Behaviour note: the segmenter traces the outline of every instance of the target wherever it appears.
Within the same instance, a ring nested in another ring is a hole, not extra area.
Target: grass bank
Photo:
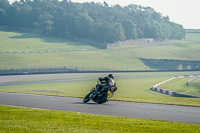
[[[53,132],[55,133],[59,132],[84,133],[94,133],[92,132],[100,133],[104,132],[108,133],[135,132],[147,132],[151,133],[170,132],[182,133],[195,132],[200,132],[200,125],[180,123],[176,122],[159,121],[155,120],[150,120],[130,118],[118,117],[106,116],[87,114],[71,112],[57,111],[46,110],[32,109],[25,108],[13,107],[4,106],[0,105],[0,132],[21,132],[19,133],[28,132],[36,132],[40,133],[47,132]]]
[[[51,37],[45,37],[39,34],[18,32],[10,32],[0,31],[0,48],[1,46],[0,55],[0,61],[1,59],[0,69],[21,68],[46,67],[60,67],[64,66],[69,67],[78,67],[79,69],[106,70],[146,70],[155,69],[155,66],[152,66],[152,64],[144,64],[139,58],[167,59],[186,60],[200,60],[200,54],[199,52],[200,46],[198,43],[189,41],[181,40],[178,41],[174,40],[164,42],[160,42],[145,44],[139,44],[127,45],[112,47],[108,49],[99,49],[93,46],[88,45],[83,43],[75,42],[59,38]],[[190,39],[193,34],[188,37]]]
[[[158,87],[164,89],[171,91],[178,92],[179,92],[184,94],[196,96],[200,97],[200,79],[197,80],[193,82],[189,85],[187,85],[187,81],[191,79],[192,78],[177,78],[171,81],[161,85],[161,86]]]

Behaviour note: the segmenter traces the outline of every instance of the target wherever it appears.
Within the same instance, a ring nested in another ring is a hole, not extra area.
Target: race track
[[[181,106],[171,105],[154,104],[144,103],[125,102],[119,101],[110,101],[104,104],[96,104],[92,102],[85,104],[83,103],[81,98],[61,97],[51,96],[37,95],[29,94],[7,93],[2,92],[0,95],[0,104],[14,106],[35,108],[57,110],[68,111],[86,113],[106,115],[127,117],[134,118],[140,118],[158,120],[162,120],[187,123],[200,124],[200,107]],[[20,75],[0,76],[0,86],[24,85],[39,84],[45,84],[52,83],[65,82],[84,81],[97,80],[97,77],[108,74],[104,73],[66,73],[64,74],[52,74],[30,75]],[[154,73],[150,75],[141,75],[145,77],[149,76],[154,77],[159,77],[160,73]],[[121,76],[121,77],[117,76],[117,78],[139,78],[139,76],[125,77]],[[161,73],[168,76],[174,75],[171,73]],[[84,78],[88,76],[88,78]],[[46,80],[39,80],[44,79]]]
[[[90,102],[86,104],[83,103],[81,98],[61,97],[52,96],[36,95],[30,94],[8,93],[0,93],[0,104],[3,105],[9,105],[14,106],[34,108],[45,109],[58,110],[75,112],[95,114],[115,116],[118,116],[134,118],[140,118],[158,120],[162,120],[187,123],[200,124],[200,107],[181,106],[171,105],[154,104],[144,103],[125,102],[119,101],[110,101],[104,104],[96,104],[92,102]]]

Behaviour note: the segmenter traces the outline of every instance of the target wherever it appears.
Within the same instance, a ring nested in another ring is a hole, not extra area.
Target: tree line
[[[180,39],[185,37],[185,31],[181,25],[169,21],[169,17],[156,12],[153,8],[149,7],[144,7],[137,5],[132,4],[124,7],[118,6],[120,5],[109,6],[106,2],[102,3],[96,3],[92,2],[88,3],[75,3],[68,0],[64,0],[60,1],[56,0],[22,0],[9,4],[8,0],[0,0],[0,25],[28,28],[34,28],[40,31],[46,35],[52,35],[67,38],[73,38],[73,37],[86,39],[95,41],[103,43],[110,43],[118,41],[134,39],[141,38],[153,38],[158,40],[171,39]]]

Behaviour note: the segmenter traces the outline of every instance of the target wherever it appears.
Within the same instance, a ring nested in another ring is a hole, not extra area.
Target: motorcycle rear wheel
[[[104,103],[108,101],[107,98],[107,93],[106,93],[103,95],[104,96],[99,99],[95,100],[96,103],[100,104]]]

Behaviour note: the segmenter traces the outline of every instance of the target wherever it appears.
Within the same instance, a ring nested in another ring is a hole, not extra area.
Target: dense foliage
[[[180,39],[185,37],[185,32],[182,26],[178,24],[169,21],[169,17],[163,16],[155,11],[150,7],[144,7],[136,5],[131,5],[124,7],[118,5],[110,6],[105,2],[103,4],[91,2],[92,3],[74,3],[68,0],[59,1],[57,0],[32,0],[34,1],[27,0],[23,0],[9,4],[8,0],[0,0],[0,25],[28,28],[33,28],[37,29],[41,31],[45,34],[49,34],[66,38],[82,38],[99,42],[103,42],[107,43],[124,40],[130,39],[145,38],[154,38],[160,40],[167,39],[165,38],[174,39]]]

